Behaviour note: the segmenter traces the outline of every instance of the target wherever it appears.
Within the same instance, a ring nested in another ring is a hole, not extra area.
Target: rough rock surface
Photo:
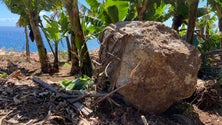
[[[196,48],[182,41],[176,32],[163,24],[158,22],[153,22],[149,21],[145,22],[133,21],[128,22],[122,22],[115,24],[111,24],[110,26],[106,27],[100,40],[101,46],[99,55],[102,66],[101,71],[105,71],[105,73],[110,80],[111,85],[110,90],[125,85],[123,88],[118,91],[123,96],[125,101],[133,105],[139,109],[154,114],[163,112],[169,108],[174,103],[180,100],[191,96],[195,89],[195,86],[197,82],[197,75],[200,65],[200,54]]]

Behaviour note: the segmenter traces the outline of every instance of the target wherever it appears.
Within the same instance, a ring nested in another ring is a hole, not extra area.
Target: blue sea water
[[[26,40],[25,39],[25,35],[24,28],[15,27],[5,26],[0,26],[0,49],[4,48],[6,51],[10,51],[21,52],[25,51],[25,44]],[[87,45],[89,50],[93,50],[99,48],[99,43],[97,39],[95,39],[87,41]],[[37,52],[37,50],[35,40],[33,43],[29,38],[30,50],[32,52]],[[59,50],[67,50],[67,48],[65,40],[63,40],[63,41],[59,43]],[[44,35],[42,35],[43,40],[44,40],[45,46],[48,52],[50,51],[48,44],[45,38],[44,37]]]

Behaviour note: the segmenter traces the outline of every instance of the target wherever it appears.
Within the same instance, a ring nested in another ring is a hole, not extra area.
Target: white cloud
[[[0,18],[0,22],[17,22],[19,18]]]
[[[10,18],[0,18],[0,26],[16,26],[16,24],[19,18],[17,16],[16,18],[12,17]]]

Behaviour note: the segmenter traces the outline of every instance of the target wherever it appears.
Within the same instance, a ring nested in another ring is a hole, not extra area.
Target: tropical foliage
[[[172,28],[176,30],[188,42],[197,46],[201,52],[206,52],[217,48],[221,40],[222,22],[222,0],[187,0],[183,1],[179,0],[102,0],[85,0],[88,5],[82,4],[76,0],[22,0],[18,1],[14,0],[2,0],[11,11],[20,15],[18,23],[21,26],[30,26],[30,32],[33,33],[33,37],[37,44],[42,70],[42,72],[50,72],[50,65],[42,38],[39,29],[39,25],[45,33],[47,38],[54,43],[54,49],[51,50],[54,56],[54,69],[58,70],[58,44],[61,39],[66,38],[68,45],[70,49],[72,66],[70,73],[73,74],[79,74],[91,76],[92,74],[92,66],[88,51],[86,44],[87,40],[97,38],[99,38],[104,27],[112,23],[115,23],[120,21],[141,20],[158,21],[163,22],[172,19]],[[39,17],[39,13],[44,10],[51,12],[58,13],[56,19],[46,15],[42,17]],[[41,24],[44,19],[47,23],[44,27]],[[200,3],[206,3],[206,6],[199,7]],[[219,48],[222,48],[221,43]],[[194,40],[198,41],[196,44]],[[214,24],[218,22],[218,24]]]

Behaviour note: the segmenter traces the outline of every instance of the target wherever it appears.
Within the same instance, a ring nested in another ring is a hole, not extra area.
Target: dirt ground
[[[9,75],[5,78],[0,78],[0,125],[34,125],[32,124],[40,125],[44,124],[45,125],[145,125],[146,122],[149,125],[222,125],[222,112],[221,87],[217,86],[216,90],[218,91],[220,97],[219,102],[210,109],[202,110],[195,105],[184,101],[174,105],[167,111],[162,114],[156,115],[150,115],[147,113],[139,111],[128,105],[127,105],[120,99],[118,94],[114,94],[112,98],[107,99],[95,105],[94,102],[98,99],[95,97],[89,97],[78,101],[92,110],[92,114],[87,116],[73,108],[65,99],[58,96],[54,93],[40,86],[33,81],[33,77],[36,77],[61,90],[63,89],[56,83],[65,79],[73,80],[74,76],[69,76],[70,64],[63,61],[60,66],[60,72],[52,75],[40,73],[40,68],[37,57],[33,56],[31,63],[25,62],[25,58],[15,55],[0,56],[0,73],[6,73]]]

